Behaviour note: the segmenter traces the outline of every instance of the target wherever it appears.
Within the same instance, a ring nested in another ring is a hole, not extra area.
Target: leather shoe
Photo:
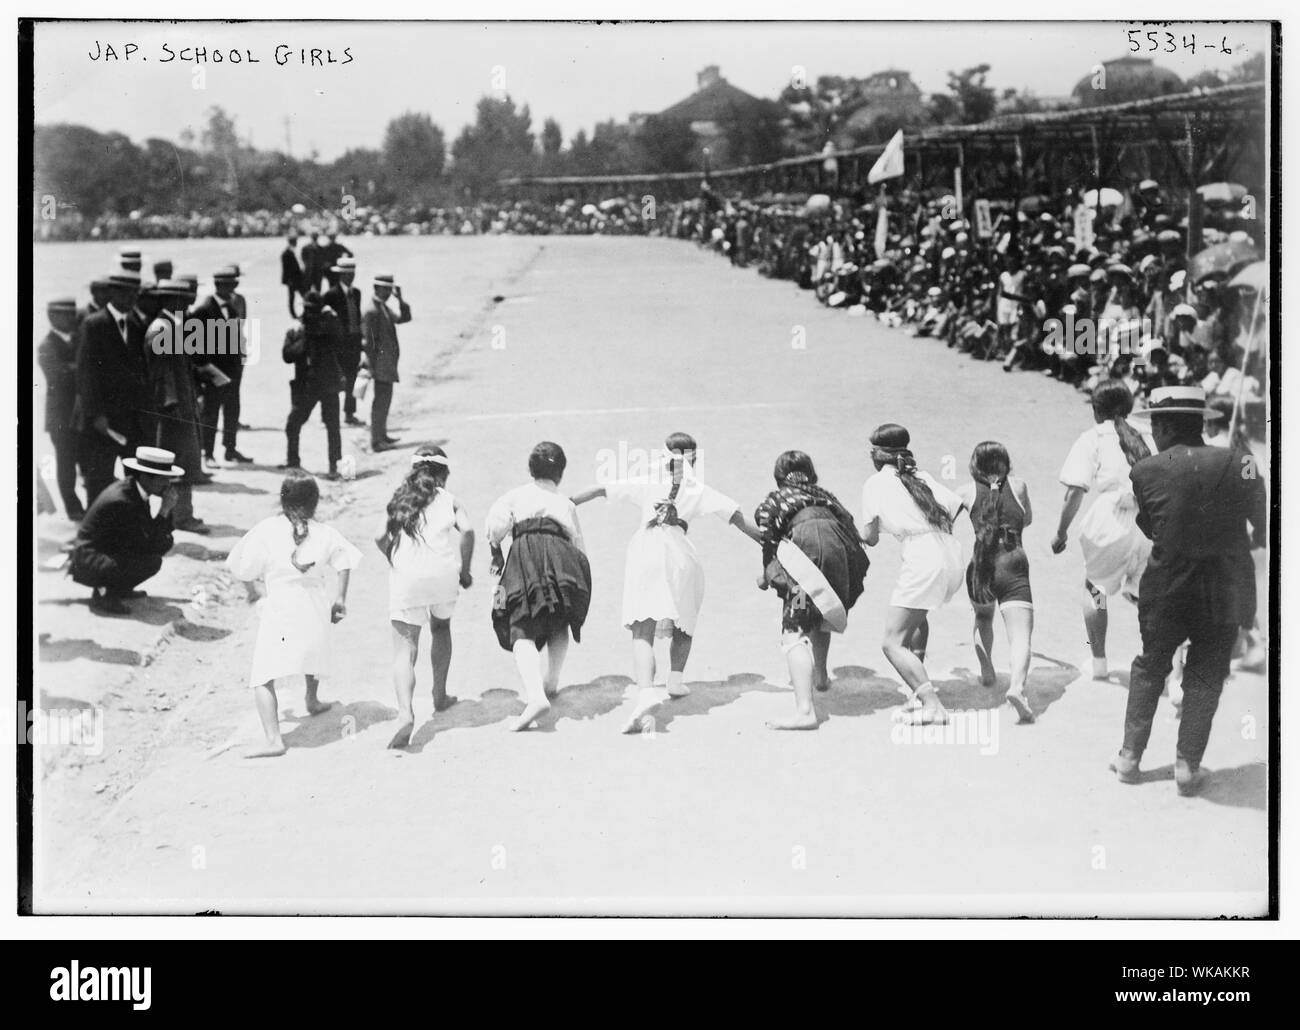
[[[1132,785],[1141,782],[1141,775],[1139,769],[1139,759],[1121,751],[1109,764],[1109,768],[1115,773],[1119,782]]]
[[[388,444],[395,444],[399,442],[401,438],[390,436],[384,436],[384,442]]]
[[[1180,796],[1188,797],[1196,795],[1203,784],[1206,775],[1199,765],[1194,766],[1185,759],[1180,758],[1176,760],[1174,773],[1177,790]]]
[[[390,443],[382,441],[373,442],[371,448],[372,452],[377,453],[393,449],[394,445]]]
[[[300,461],[287,461],[276,466],[277,470],[282,470],[299,469],[302,467]]]
[[[227,449],[224,456],[226,461],[232,461],[245,464],[249,463],[253,463],[253,459],[233,449]]]
[[[89,605],[91,611],[97,614],[106,615],[125,615],[131,611],[121,601],[109,595],[100,589],[96,589],[92,594]]]
[[[200,519],[192,518],[176,523],[174,528],[182,531],[200,535],[209,535],[212,529]]]
[[[353,415],[349,415],[345,417],[345,424],[354,427],[365,427],[367,423]]]

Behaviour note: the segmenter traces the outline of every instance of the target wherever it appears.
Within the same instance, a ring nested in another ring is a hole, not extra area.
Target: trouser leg
[[[224,390],[221,406],[221,415],[223,427],[223,448],[227,451],[237,450],[237,437],[240,413],[240,391],[242,384],[242,375],[233,378],[231,383]]]
[[[81,469],[86,496],[86,504],[88,508],[102,490],[115,480],[115,465],[117,457],[117,448],[112,442],[95,432],[83,433],[78,443]]]
[[[68,517],[78,517],[84,513],[84,508],[76,490],[76,479],[78,460],[78,441],[75,434],[66,430],[50,434],[55,451],[56,473],[56,484]]]
[[[202,389],[199,417],[203,454],[210,458],[214,455],[217,423],[224,393],[230,386],[217,386],[211,383],[205,383]]]
[[[315,404],[315,399],[305,384],[293,383],[291,387],[292,406],[286,423],[287,453],[287,461],[291,466],[300,463],[300,452],[299,447],[301,429],[308,419]]]
[[[1228,624],[1198,627],[1192,634],[1183,676],[1184,698],[1178,733],[1177,757],[1185,760],[1194,767],[1199,766],[1206,748],[1213,718],[1217,710],[1224,682],[1229,674],[1231,654],[1236,639],[1238,626]]]
[[[1143,650],[1132,662],[1125,720],[1123,752],[1134,758],[1140,757],[1147,745],[1159,699],[1171,669],[1174,652],[1187,637],[1187,631],[1181,620],[1172,614],[1170,605],[1166,604],[1158,616],[1138,610]]]
[[[393,391],[393,383],[375,381],[373,385],[373,397],[371,413],[372,444],[383,443],[387,435],[387,422]]]
[[[353,395],[360,361],[360,348],[358,343],[355,348],[350,346],[344,348],[340,355],[340,364],[345,383],[344,390],[344,406],[343,411],[346,416],[355,416],[357,407],[356,399]]]
[[[74,551],[71,571],[73,580],[84,586],[103,588],[111,592],[124,592],[132,589],[154,575],[161,569],[162,556],[124,553],[112,554],[83,547]]]
[[[319,392],[319,402],[327,434],[328,456],[330,471],[334,470],[342,455],[339,407],[339,396],[332,386],[322,388]]]

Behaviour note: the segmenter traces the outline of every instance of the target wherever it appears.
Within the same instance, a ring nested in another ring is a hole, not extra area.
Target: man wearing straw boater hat
[[[134,588],[160,571],[163,556],[173,547],[173,510],[178,499],[174,484],[186,471],[174,464],[175,454],[164,449],[142,446],[137,448],[133,457],[123,459],[126,476],[108,486],[97,496],[82,520],[71,552],[70,573],[75,582],[92,588],[91,609],[99,614],[129,614],[123,600],[144,595]]]
[[[145,291],[152,299],[153,318],[146,332],[145,340],[152,411],[153,443],[174,453],[176,462],[187,474],[177,484],[178,498],[174,515],[174,528],[203,535],[210,534],[210,528],[194,515],[192,486],[204,481],[201,463],[200,425],[192,357],[186,354],[183,346],[184,328],[183,321],[190,295],[188,283],[177,279],[165,279]]]
[[[321,298],[323,305],[335,313],[344,334],[338,350],[338,361],[343,379],[345,422],[352,426],[364,426],[365,422],[356,416],[356,399],[353,393],[362,353],[361,292],[353,285],[356,269],[355,259],[342,256],[330,270],[336,282]]]
[[[140,287],[139,273],[118,270],[107,277],[108,290],[105,307],[89,316],[82,324],[76,359],[76,424],[79,434],[78,459],[82,473],[88,504],[114,480],[117,457],[131,454],[144,439],[143,418],[148,406],[145,354],[143,344],[144,328],[134,313]]]
[[[209,378],[202,388],[201,420],[203,450],[208,467],[216,467],[215,453],[218,418],[222,424],[222,442],[225,460],[234,463],[251,463],[253,459],[239,452],[237,447],[240,413],[240,396],[244,366],[244,321],[247,313],[245,300],[237,291],[240,275],[237,267],[225,266],[213,274],[214,293],[193,309],[191,317],[203,320],[208,329],[205,338],[220,346],[219,351],[208,355],[208,360],[228,383],[218,378]],[[210,328],[222,324],[222,332],[213,332]]]
[[[1201,763],[1239,629],[1252,623],[1256,607],[1255,567],[1249,550],[1266,545],[1266,502],[1264,484],[1251,456],[1234,447],[1216,448],[1203,442],[1204,421],[1222,416],[1207,405],[1205,391],[1199,387],[1171,386],[1152,390],[1148,407],[1131,418],[1149,418],[1158,453],[1137,462],[1130,473],[1137,505],[1137,524],[1152,541],[1152,553],[1139,587],[1139,620],[1143,651],[1132,664],[1122,749],[1110,766],[1122,783],[1141,783],[1140,763],[1175,651],[1185,642],[1190,642],[1182,682],[1184,697],[1178,731],[1175,778],[1179,794],[1194,795],[1202,784]]]
[[[410,307],[402,297],[401,288],[389,273],[379,273],[373,279],[374,295],[362,318],[363,352],[362,367],[369,367],[373,380],[373,396],[371,412],[371,436],[372,450],[378,452],[388,449],[398,441],[387,434],[387,422],[394,384],[399,381],[398,372],[399,349],[396,326],[411,321]],[[395,313],[388,303],[390,296],[396,299],[400,309]]]

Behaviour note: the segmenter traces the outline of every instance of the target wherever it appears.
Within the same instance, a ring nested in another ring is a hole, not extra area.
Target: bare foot
[[[622,727],[621,733],[625,735],[635,735],[643,733],[652,733],[656,730],[657,724],[652,712],[641,712],[633,715]]]
[[[819,726],[815,711],[806,715],[797,714],[790,719],[770,720],[765,723],[767,728],[775,730],[815,730]]]
[[[550,707],[549,703],[542,704],[534,703],[527,705],[522,713],[509,727],[512,732],[520,732],[528,729],[537,718],[549,711]]]
[[[444,711],[455,705],[458,701],[458,697],[453,695],[445,695],[441,700],[434,698],[434,711],[439,712]]]
[[[556,685],[545,685],[543,686],[545,696],[549,699],[553,699],[559,694],[559,687],[557,683]]]
[[[980,662],[980,681],[981,685],[987,688],[996,686],[997,682],[997,677],[995,669],[991,662],[981,659]]]
[[[829,690],[831,686],[831,680],[828,674],[821,674],[814,682],[815,689],[820,692],[825,692]]]
[[[413,731],[413,722],[405,722],[398,729],[387,745],[387,749],[404,749],[409,745]]]
[[[323,702],[315,698],[307,698],[305,703],[306,709],[309,715],[314,716],[321,714],[329,710],[335,706],[335,702]]]
[[[948,714],[941,704],[923,705],[910,709],[904,709],[895,715],[895,721],[911,725],[947,724],[948,720]]]
[[[273,742],[259,746],[253,747],[245,751],[243,755],[244,758],[277,757],[286,754],[287,748],[282,739],[278,738]]]
[[[1022,693],[1010,693],[1006,694],[1006,699],[1016,712],[1018,723],[1023,724],[1029,724],[1035,722],[1035,716],[1030,707],[1026,696]]]

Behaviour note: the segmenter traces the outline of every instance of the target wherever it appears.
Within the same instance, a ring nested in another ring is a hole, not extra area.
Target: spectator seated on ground
[[[186,471],[175,464],[174,452],[152,447],[138,447],[134,457],[123,459],[126,475],[100,492],[81,521],[71,554],[70,574],[77,583],[92,588],[91,609],[101,614],[129,614],[123,601],[144,594],[134,588],[160,571],[163,557],[173,546],[172,511],[178,499],[174,484]]]

